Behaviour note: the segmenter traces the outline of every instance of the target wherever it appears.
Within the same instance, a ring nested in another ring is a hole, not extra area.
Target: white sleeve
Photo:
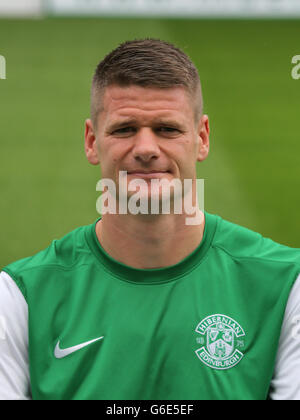
[[[28,306],[21,292],[15,283],[8,274],[2,272],[0,275],[0,400],[31,400],[29,372],[28,349]]]
[[[279,345],[273,379],[271,383],[271,387],[270,398],[273,400],[300,400],[300,274],[295,283],[290,295],[286,309]]]

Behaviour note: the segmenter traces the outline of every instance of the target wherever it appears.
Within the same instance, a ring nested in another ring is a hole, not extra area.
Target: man
[[[300,311],[300,251],[277,244],[251,231],[204,212],[198,223],[187,224],[188,211],[162,213],[163,188],[150,189],[153,181],[192,180],[193,188],[183,192],[181,197],[190,195],[196,204],[196,162],[205,160],[209,151],[209,118],[204,115],[200,82],[196,68],[184,53],[169,43],[150,39],[124,43],[106,57],[99,65],[93,80],[91,119],[86,121],[85,150],[89,163],[101,166],[102,177],[112,181],[116,187],[115,203],[119,205],[125,196],[128,207],[137,192],[141,202],[158,201],[160,211],[137,213],[121,211],[107,213],[94,224],[79,228],[37,255],[15,263],[3,269],[0,284],[2,335],[0,342],[0,398],[5,399],[78,399],[154,400],[196,399],[298,399],[300,395],[300,351],[297,322]],[[120,172],[127,175],[125,187],[120,188]],[[180,196],[171,191],[170,201],[173,206]],[[135,191],[130,187],[132,180],[140,187]]]

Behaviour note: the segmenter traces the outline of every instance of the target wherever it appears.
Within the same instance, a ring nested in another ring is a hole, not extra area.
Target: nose
[[[151,161],[153,159],[157,159],[160,155],[160,151],[155,134],[153,133],[151,129],[144,128],[139,131],[135,137],[135,141],[133,149],[133,155],[135,159],[140,161],[147,162]]]

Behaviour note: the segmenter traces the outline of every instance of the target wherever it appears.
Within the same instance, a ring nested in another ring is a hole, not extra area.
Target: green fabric
[[[77,229],[35,256],[13,263],[4,269],[16,282],[28,303],[29,315],[29,351],[31,387],[33,399],[98,399],[135,400],[266,399],[273,373],[281,328],[288,298],[292,287],[300,271],[300,250],[282,246],[251,231],[223,220],[218,216],[205,213],[206,222],[204,237],[201,244],[192,254],[174,266],[151,270],[136,269],[117,262],[104,251],[97,240],[94,224]],[[54,351],[58,341],[61,349],[67,349],[103,336],[103,338],[61,359],[56,359]]]

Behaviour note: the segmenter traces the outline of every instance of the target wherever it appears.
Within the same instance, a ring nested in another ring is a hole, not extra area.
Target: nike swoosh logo
[[[74,346],[69,348],[63,349],[60,348],[60,341],[58,341],[54,352],[54,356],[58,359],[62,359],[86,347],[94,343],[103,339],[105,337],[100,337],[93,340]]]

